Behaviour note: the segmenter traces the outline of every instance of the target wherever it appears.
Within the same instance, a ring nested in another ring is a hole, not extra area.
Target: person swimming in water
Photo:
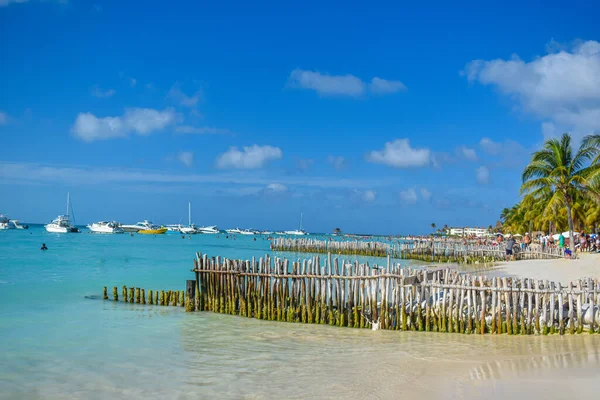
[[[48,248],[45,243],[43,243],[41,248],[39,249],[44,251],[47,250],[48,250]]]

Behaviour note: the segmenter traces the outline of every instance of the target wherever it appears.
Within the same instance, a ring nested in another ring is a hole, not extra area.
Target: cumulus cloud
[[[406,204],[415,204],[418,200],[418,196],[416,190],[412,188],[409,188],[409,189],[401,191],[399,195],[402,202]]]
[[[288,86],[297,88],[313,90],[323,96],[362,96],[365,92],[366,86],[362,80],[351,74],[343,75],[331,75],[309,70],[296,69],[291,72],[288,81]]]
[[[228,169],[232,168],[241,169],[255,169],[260,168],[270,161],[281,159],[283,154],[280,148],[266,145],[267,146],[252,145],[254,146],[244,147],[241,151],[236,147],[232,147],[226,152],[218,156],[216,162],[216,166],[221,169]]]
[[[296,161],[296,168],[300,171],[307,171],[311,168],[314,163],[314,159],[303,159],[301,158]]]
[[[398,92],[403,91],[407,89],[405,85],[400,81],[388,80],[376,77],[374,77],[369,85],[369,89],[371,93],[383,95],[384,94],[389,94]]]
[[[571,132],[577,139],[586,134],[600,131],[600,56],[600,43],[596,41],[585,41],[569,46],[550,46],[550,52],[529,62],[524,61],[515,55],[511,59],[477,60],[468,63],[462,72],[470,81],[493,86],[516,102],[524,112],[529,113],[543,121],[542,130],[545,137],[555,136],[565,132]]]
[[[430,165],[432,161],[432,155],[430,150],[426,148],[411,148],[409,139],[398,139],[386,143],[384,149],[379,151],[372,151],[366,154],[366,160],[373,163],[381,164],[397,168],[422,167]]]
[[[328,162],[332,165],[334,169],[340,171],[344,169],[346,165],[346,161],[344,157],[342,156],[337,156],[329,155],[328,158]]]
[[[287,191],[288,190],[287,186],[284,185],[279,183],[272,183],[267,185],[267,190],[276,193],[282,193]]]
[[[175,128],[175,132],[183,134],[229,134],[230,130],[213,127],[196,127],[188,125],[181,125],[176,127]]]
[[[480,184],[488,184],[489,182],[489,170],[486,166],[482,166],[476,169],[476,181]]]
[[[176,158],[183,164],[187,167],[191,167],[193,165],[194,159],[194,155],[192,152],[186,151],[182,151],[177,154]]]
[[[91,94],[96,97],[99,98],[106,98],[111,97],[117,92],[113,89],[102,90],[98,85],[95,85],[91,90]]]
[[[179,84],[176,84],[172,86],[167,95],[167,97],[178,103],[180,105],[184,107],[192,108],[196,107],[197,103],[202,99],[203,94],[201,90],[197,90],[193,95],[189,96],[182,91]]]
[[[376,199],[376,192],[372,190],[367,190],[363,193],[362,197],[365,202],[374,202]]]
[[[493,155],[499,154],[502,148],[502,144],[498,142],[496,142],[488,138],[484,137],[485,138],[482,138],[479,144],[482,149],[487,153]]]
[[[169,108],[161,111],[153,109],[143,108],[128,108],[122,116],[99,118],[90,113],[79,113],[71,130],[74,135],[87,142],[128,136],[134,134],[145,136],[157,131],[159,131],[176,122],[178,116],[173,109]]]
[[[4,112],[0,111],[0,126],[9,124],[8,123],[8,115]]]
[[[460,146],[462,147],[457,148],[457,154],[461,157],[469,161],[477,161],[478,159],[475,149],[469,148],[465,146]]]
[[[431,199],[432,195],[432,194],[429,190],[425,188],[421,188],[420,190],[421,196],[423,199],[423,200],[427,201]]]

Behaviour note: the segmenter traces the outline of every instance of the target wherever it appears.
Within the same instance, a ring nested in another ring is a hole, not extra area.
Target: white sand
[[[600,254],[584,253],[578,253],[578,259],[569,260],[567,259],[545,260],[528,260],[500,263],[490,271],[486,271],[484,275],[491,276],[505,276],[541,279],[568,284],[567,283],[580,279],[589,277],[596,278],[600,278]]]

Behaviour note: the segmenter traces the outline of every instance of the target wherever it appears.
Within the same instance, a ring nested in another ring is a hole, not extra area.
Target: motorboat
[[[198,229],[201,233],[206,234],[216,234],[220,233],[220,232],[217,226],[206,226],[204,227],[199,227]]]
[[[70,195],[68,192],[67,197],[67,211],[66,215],[59,215],[56,219],[52,220],[49,224],[45,225],[46,232],[57,233],[75,233],[80,232],[78,228],[71,224],[69,217],[70,205]]]
[[[11,224],[15,229],[24,230],[22,229],[27,229],[30,227],[26,224],[19,224],[19,221],[17,220],[9,220],[9,224]]]
[[[302,229],[303,215],[301,212],[299,229],[295,230],[287,231],[283,232],[287,235],[297,235],[295,236],[304,235],[308,235],[308,233]]]
[[[239,228],[236,228],[232,229],[227,229],[226,232],[230,234],[242,234],[242,230],[239,229]]]
[[[0,230],[16,229],[15,228],[15,226],[11,222],[7,216],[3,214],[0,214]]]
[[[136,223],[137,224],[127,225],[121,225],[121,228],[126,232],[139,232],[140,230],[149,229],[153,226],[154,226],[153,223],[147,220],[144,220],[144,221]]]
[[[96,233],[109,234],[113,234],[124,233],[125,231],[121,228],[119,223],[115,221],[100,221],[86,226],[91,232]]]
[[[195,234],[200,233],[199,229],[191,222],[191,202],[189,202],[188,205],[188,226],[181,227],[180,229],[181,233],[186,234]]]
[[[160,227],[154,226],[149,228],[138,230],[137,233],[140,234],[149,234],[151,235],[164,234],[167,232],[167,228],[164,227]]]
[[[177,225],[171,224],[173,225],[166,225],[167,231],[166,233],[169,234],[180,234],[181,232],[182,225],[180,224],[175,224]]]

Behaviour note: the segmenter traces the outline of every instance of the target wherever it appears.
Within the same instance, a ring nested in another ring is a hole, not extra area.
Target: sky
[[[551,2],[461,2],[460,8],[446,1],[409,4],[398,2],[189,2],[70,0],[0,0],[0,212],[21,221],[45,223],[64,211],[67,191],[71,196],[77,224],[110,219],[130,224],[146,218],[162,224],[186,222],[188,202],[192,203],[193,222],[223,228],[295,229],[303,212],[305,229],[310,232],[331,232],[336,226],[346,232],[396,234],[432,232],[430,226],[484,226],[496,224],[501,210],[518,202],[522,168],[543,140],[569,131],[576,139],[600,130],[600,29],[594,17],[600,16],[600,4],[591,1]]]

